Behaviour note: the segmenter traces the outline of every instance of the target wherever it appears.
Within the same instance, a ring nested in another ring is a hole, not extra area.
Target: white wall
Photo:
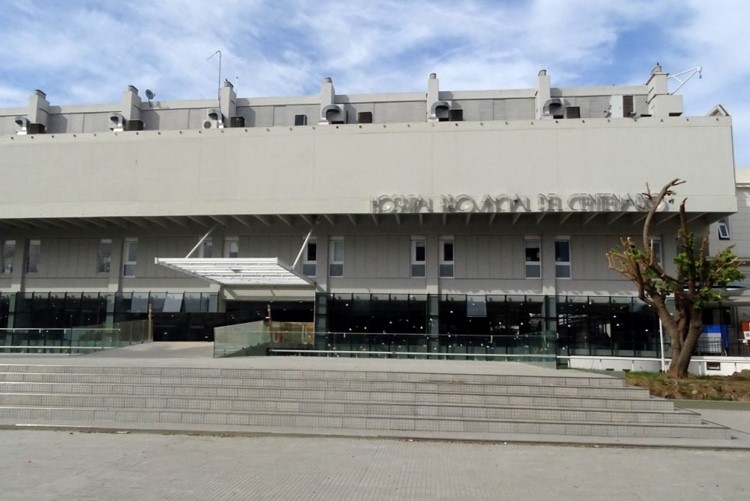
[[[566,357],[569,363],[569,367],[575,369],[596,370],[631,371],[650,372],[660,372],[662,364],[660,359],[650,358],[607,357],[587,356],[571,356]],[[750,357],[721,357],[693,356],[689,366],[689,373],[701,376],[728,376],[743,370],[750,370]],[[665,362],[667,368],[671,360],[667,358]]]
[[[676,176],[690,181],[679,189],[679,196],[689,196],[688,211],[726,213],[736,210],[730,119],[726,117],[674,117],[661,119],[605,119],[516,122],[457,122],[261,128],[22,136],[0,136],[3,181],[0,185],[0,218],[253,214],[369,214],[372,199],[381,195],[414,194],[439,200],[443,194],[467,194],[477,198],[505,193],[535,196],[540,193],[554,193],[564,198],[579,193],[641,194],[647,181],[655,189]]]

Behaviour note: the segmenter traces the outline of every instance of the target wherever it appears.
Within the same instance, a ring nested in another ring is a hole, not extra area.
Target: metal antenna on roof
[[[207,61],[211,59],[216,55],[218,54],[219,63],[218,72],[218,83],[217,88],[219,103],[219,107],[220,105],[221,87],[221,73],[222,55],[221,50],[217,50],[206,59]]]
[[[669,76],[668,79],[673,79],[677,81],[679,85],[672,91],[668,94],[674,94],[681,88],[693,77],[697,74],[699,79],[703,78],[702,77],[702,66],[698,66],[675,74]]]

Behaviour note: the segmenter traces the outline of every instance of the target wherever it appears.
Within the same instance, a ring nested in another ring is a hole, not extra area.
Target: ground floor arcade
[[[284,299],[228,300],[215,293],[134,292],[130,293],[34,293],[0,294],[0,336],[5,336],[5,345],[17,345],[25,329],[36,329],[38,338],[46,330],[91,326],[110,327],[119,322],[150,319],[154,341],[212,341],[215,327],[269,320],[280,322],[307,322],[314,325],[317,349],[389,349],[393,345],[405,346],[448,345],[454,349],[479,354],[487,350],[538,342],[553,343],[557,355],[637,356],[648,357],[660,356],[662,348],[658,318],[653,310],[633,297],[599,296],[579,296],[428,294],[386,294],[320,293],[305,299]],[[705,312],[704,321],[708,332],[698,350],[707,354],[749,355],[744,333],[750,319],[750,305],[732,302],[717,305]]]

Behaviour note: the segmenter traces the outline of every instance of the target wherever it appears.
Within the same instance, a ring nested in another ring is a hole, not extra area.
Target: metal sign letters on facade
[[[645,211],[649,209],[649,203],[643,194],[585,193],[576,193],[565,199],[555,194],[539,194],[535,196],[502,194],[493,196],[485,195],[479,198],[468,195],[443,195],[436,199],[415,195],[383,195],[371,200],[371,208],[373,213],[448,213],[561,212],[608,212]],[[660,210],[666,210],[665,204]]]

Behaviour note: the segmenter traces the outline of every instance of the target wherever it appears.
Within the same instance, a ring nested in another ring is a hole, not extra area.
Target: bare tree
[[[671,339],[672,357],[667,373],[671,378],[681,378],[687,375],[688,366],[703,328],[702,313],[709,302],[718,300],[729,282],[740,280],[745,277],[738,269],[743,263],[736,257],[731,246],[712,257],[708,257],[708,235],[698,238],[689,230],[685,209],[686,198],[679,205],[679,227],[677,231],[678,251],[674,260],[677,275],[671,275],[666,272],[655,254],[651,237],[651,230],[654,218],[660,206],[665,203],[672,203],[675,193],[674,188],[686,181],[674,179],[663,187],[658,194],[653,194],[648,186],[645,195],[649,208],[643,225],[641,246],[631,237],[622,238],[620,247],[607,252],[608,266],[635,283],[638,291],[638,297],[656,311],[662,323],[663,328]],[[673,313],[667,306],[667,300],[672,296],[674,300]]]

